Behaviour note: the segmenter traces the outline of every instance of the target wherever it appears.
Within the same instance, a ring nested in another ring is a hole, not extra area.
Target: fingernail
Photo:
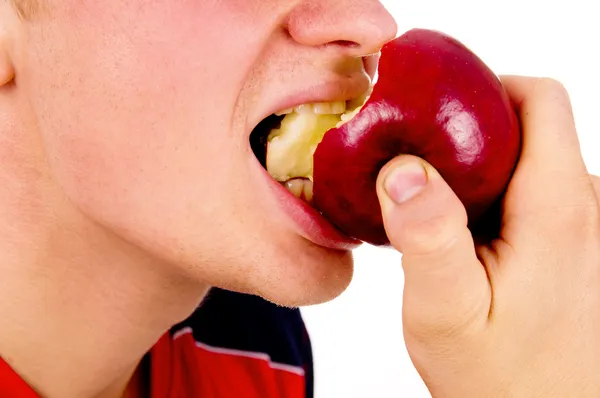
[[[389,171],[384,181],[384,188],[388,196],[397,204],[401,204],[411,199],[421,192],[427,183],[427,175],[422,163],[416,160],[401,163]]]

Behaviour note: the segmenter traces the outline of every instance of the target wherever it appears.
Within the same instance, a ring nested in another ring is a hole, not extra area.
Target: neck
[[[3,221],[0,227],[0,270],[2,285],[0,289],[0,355],[34,388],[45,397],[120,397],[140,359],[171,326],[189,315],[200,302],[208,288],[170,270],[175,268],[158,262],[86,219],[57,195],[39,185],[12,184],[3,174],[0,178],[0,217]]]

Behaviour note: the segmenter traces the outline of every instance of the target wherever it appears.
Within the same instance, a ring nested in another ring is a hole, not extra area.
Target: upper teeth
[[[305,104],[300,105],[294,108],[290,108],[274,113],[278,116],[289,114],[295,112],[301,114],[311,113],[318,114],[325,114],[338,115],[343,114],[346,110],[346,101],[338,101],[334,102],[321,102]]]
[[[308,202],[312,196],[312,188],[309,192],[305,191],[306,184],[310,185],[313,178],[313,156],[317,147],[329,129],[341,126],[358,113],[367,100],[371,92],[372,87],[358,98],[348,101],[311,103],[280,111],[275,115],[285,115],[280,122],[280,126],[271,130],[267,138],[266,162],[266,169],[275,180],[282,182],[294,181],[285,186],[297,196],[302,187],[303,197]]]

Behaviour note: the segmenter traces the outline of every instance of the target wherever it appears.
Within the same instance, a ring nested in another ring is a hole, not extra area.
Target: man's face
[[[17,67],[17,85],[27,99],[29,113],[43,142],[53,178],[72,202],[88,217],[164,261],[209,284],[258,294],[287,306],[330,300],[348,285],[352,272],[351,252],[340,249],[344,244],[302,211],[291,195],[280,195],[251,150],[248,136],[260,121],[276,111],[301,103],[352,99],[365,91],[370,81],[363,57],[374,53],[397,33],[395,24],[378,0],[106,0],[102,1],[50,0],[44,12],[24,23],[22,50]]]

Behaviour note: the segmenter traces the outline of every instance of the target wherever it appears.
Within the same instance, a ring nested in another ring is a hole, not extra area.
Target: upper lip
[[[359,97],[369,89],[372,83],[368,75],[365,73],[357,77],[350,77],[343,79],[336,79],[323,82],[317,85],[308,86],[277,100],[274,104],[269,104],[264,114],[260,115],[260,119],[254,121],[254,127],[262,120],[280,111],[296,107],[303,104],[322,102],[328,102],[347,101],[355,99]]]
[[[318,84],[304,87],[294,91],[293,89],[286,95],[276,99],[265,106],[265,112],[259,116],[259,120],[253,120],[252,132],[260,122],[270,116],[280,111],[296,107],[303,104],[322,102],[327,102],[348,101],[358,98],[362,95],[371,87],[372,81],[370,76],[365,72],[343,78],[339,77],[334,79],[323,80]],[[350,238],[345,244],[348,248],[356,246],[361,242],[356,241],[350,244]]]

